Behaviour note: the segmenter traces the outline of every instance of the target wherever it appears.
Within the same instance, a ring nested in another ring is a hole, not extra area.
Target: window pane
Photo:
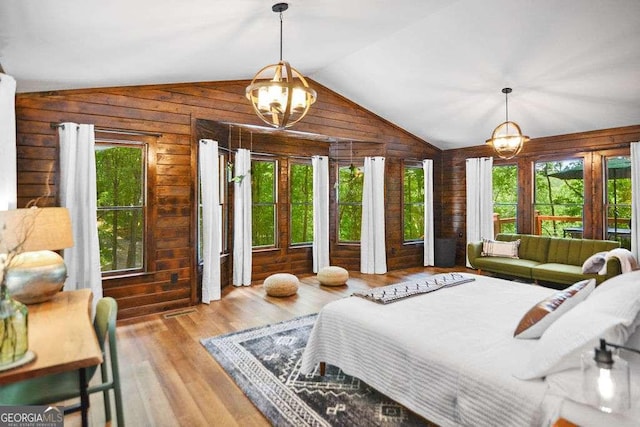
[[[424,239],[424,203],[417,204],[404,204],[404,240],[407,241]]]
[[[404,174],[403,191],[404,189],[404,203],[424,203],[424,171],[422,168],[412,167],[405,167]]]
[[[492,172],[492,182],[494,210],[494,230],[495,234],[502,233],[516,234],[518,191],[518,169],[516,165],[502,165],[500,166],[494,166]]]
[[[252,163],[251,177],[252,175],[252,203],[271,203],[275,202],[275,161],[264,161],[254,160]]]
[[[606,158],[606,180],[607,184],[606,188],[607,214],[607,239],[616,240],[620,242],[622,247],[630,250],[631,244],[631,166],[630,157],[626,156]]]
[[[362,205],[340,205],[338,214],[339,232],[339,240],[342,242],[359,242],[361,233]]]
[[[360,242],[362,209],[363,174],[359,167],[342,166],[339,168],[338,185],[338,238],[339,242]]]
[[[141,208],[132,208],[128,209],[99,209],[97,215],[100,250],[101,268],[102,272],[109,271],[133,269],[141,268],[143,264],[143,216]]]
[[[582,237],[583,231],[584,181],[583,160],[572,160],[545,162],[538,162],[535,166],[535,234],[565,237]]]
[[[362,171],[358,168],[351,169],[349,166],[339,167],[339,177],[338,200],[342,203],[355,203],[362,204],[363,177]]]
[[[96,154],[96,173],[98,217],[98,226],[102,273],[118,270],[141,269],[143,265],[144,195],[144,154],[142,146],[133,146],[99,143],[95,145]]]
[[[252,241],[254,247],[275,246],[276,242],[275,232],[276,216],[276,162],[272,160],[252,160],[251,178],[252,194]]]
[[[252,212],[252,244],[254,247],[259,246],[275,246],[275,205],[253,205]]]
[[[290,189],[291,210],[290,223],[290,232],[291,244],[296,244],[311,243],[313,240],[313,184],[312,165],[308,164],[295,163],[291,164]]]
[[[291,244],[311,243],[313,240],[313,206],[309,204],[301,205],[292,205],[291,210]]]

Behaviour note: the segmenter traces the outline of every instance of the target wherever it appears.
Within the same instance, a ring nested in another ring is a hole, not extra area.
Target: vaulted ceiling
[[[445,149],[481,145],[505,116],[503,87],[513,87],[509,100],[509,118],[518,122],[527,136],[537,137],[640,124],[640,0],[347,0],[291,0],[284,16],[284,58],[305,75],[440,148]],[[99,2],[83,0],[1,0],[0,5],[0,62],[6,73],[16,77],[19,92],[183,82],[251,79],[260,68],[279,60],[279,17],[270,10],[273,3],[263,0],[112,0]]]

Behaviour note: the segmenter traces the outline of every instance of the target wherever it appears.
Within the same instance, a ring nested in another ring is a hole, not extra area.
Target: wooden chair
[[[99,300],[96,307],[96,315],[94,321],[94,327],[103,355],[103,362],[100,366],[102,383],[88,387],[88,394],[103,392],[105,412],[105,418],[108,423],[111,419],[111,412],[109,390],[113,388],[114,394],[117,423],[118,427],[124,427],[124,422],[117,353],[115,328],[117,313],[117,303],[112,297],[106,297]],[[41,377],[5,385],[0,388],[0,405],[39,405],[50,404],[80,397],[79,376],[77,370]],[[81,410],[80,403],[64,408],[65,414]],[[87,368],[87,382],[91,380],[98,366]],[[105,343],[108,336],[109,343],[109,353],[108,358],[105,349]],[[109,370],[111,370],[111,380],[109,380]]]

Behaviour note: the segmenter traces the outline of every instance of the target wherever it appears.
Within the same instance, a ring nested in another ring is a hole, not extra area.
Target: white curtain
[[[219,300],[221,296],[220,255],[221,250],[220,245],[220,223],[219,204],[220,172],[218,152],[218,142],[208,139],[199,140],[199,162],[202,214],[203,239],[202,246],[203,269],[202,276],[202,302],[208,304],[212,300]]]
[[[385,237],[384,175],[385,157],[364,157],[364,176],[362,210],[361,239],[361,272],[371,274],[382,274],[387,273]]]
[[[640,260],[640,142],[633,142],[631,145],[631,171],[632,201],[631,224],[631,251],[636,260]]]
[[[330,265],[329,248],[329,158],[326,156],[312,156],[313,178],[313,225],[314,229],[313,248],[313,272],[316,273],[322,268]]]
[[[435,246],[434,229],[433,200],[433,160],[428,159],[423,160],[424,184],[424,266],[433,266],[435,262],[434,257],[434,244]]]
[[[16,139],[15,98],[16,86],[16,82],[14,78],[8,75],[0,73],[0,180],[0,210],[16,209],[17,205],[17,172]]]
[[[234,237],[233,260],[233,284],[236,286],[248,286],[251,284],[252,262],[252,212],[251,179],[250,171],[251,167],[251,158],[250,151],[246,149],[239,149],[235,155],[234,176]]]
[[[467,226],[466,233],[468,242],[478,241],[484,238],[493,239],[493,217],[492,174],[493,158],[470,158],[466,160],[466,222]],[[466,266],[471,267],[467,257]]]
[[[74,246],[64,250],[64,259],[67,266],[68,276],[64,286],[64,290],[74,290],[84,288],[92,289],[94,303],[102,297],[102,289],[98,234],[97,227],[96,163],[95,158],[95,137],[93,125],[71,123],[67,122],[62,124],[59,129],[60,147],[60,197],[61,205],[69,210],[73,232]]]

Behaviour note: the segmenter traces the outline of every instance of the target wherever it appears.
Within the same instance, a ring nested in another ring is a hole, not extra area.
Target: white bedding
[[[320,361],[339,367],[346,373],[357,377],[425,418],[442,426],[466,425],[481,426],[517,426],[544,425],[556,416],[560,406],[560,399],[547,396],[547,384],[542,380],[520,381],[511,375],[517,363],[526,359],[534,341],[514,339],[513,332],[521,317],[535,304],[555,291],[551,289],[470,274],[476,281],[383,305],[354,296],[330,303],[321,310],[304,353],[301,370],[308,373],[315,370]]]

